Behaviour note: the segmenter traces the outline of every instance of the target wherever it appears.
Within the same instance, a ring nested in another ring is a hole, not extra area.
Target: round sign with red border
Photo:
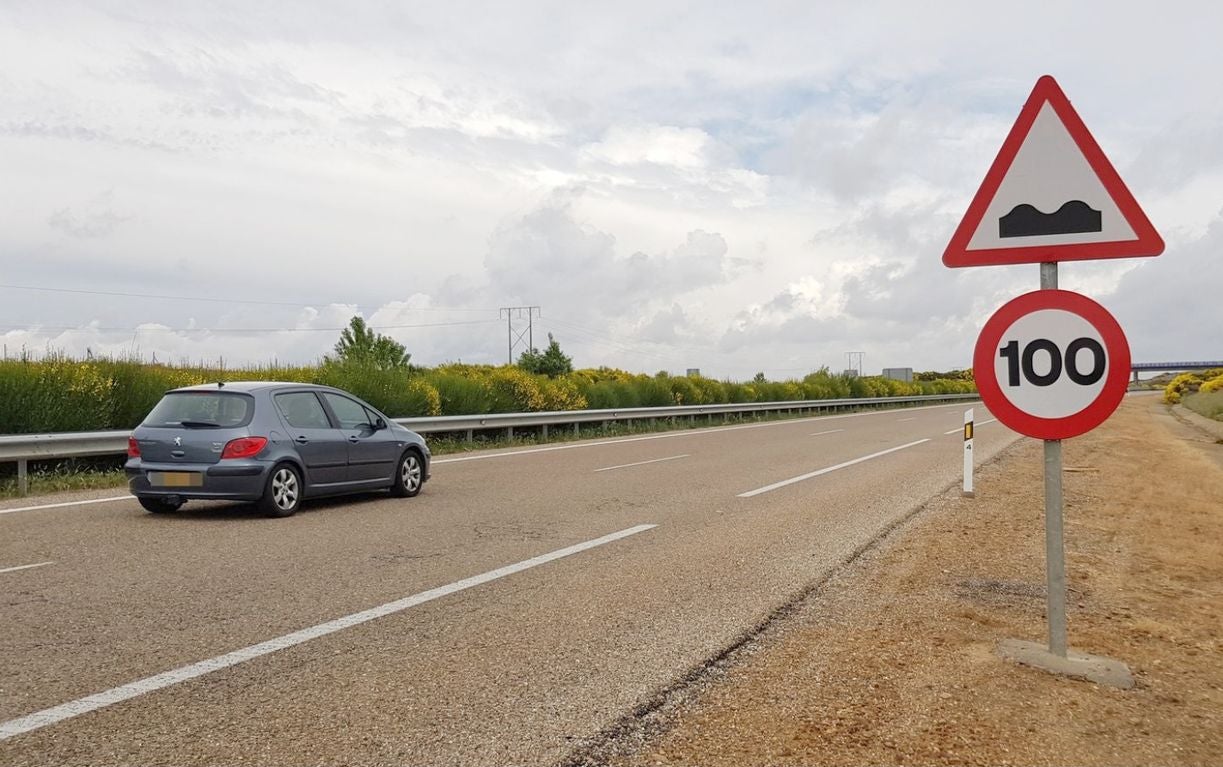
[[[1062,439],[1081,435],[1101,424],[1114,412],[1127,391],[1131,360],[1130,351],[1123,331],[1113,316],[1099,304],[1083,295],[1063,290],[1041,290],[1019,296],[998,309],[986,323],[978,339],[974,354],[974,375],[982,401],[1001,423],[1022,434],[1041,439]]]

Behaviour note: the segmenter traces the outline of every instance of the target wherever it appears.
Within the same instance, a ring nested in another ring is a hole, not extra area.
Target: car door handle
[[[357,444],[361,439],[357,436],[349,436],[348,441],[353,444]]]
[[[298,436],[295,441],[299,444],[305,445],[309,443],[309,438],[303,435],[304,436]]]

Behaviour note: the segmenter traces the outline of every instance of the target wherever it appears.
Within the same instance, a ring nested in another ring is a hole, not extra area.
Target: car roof
[[[216,391],[242,393],[248,394],[263,390],[290,387],[299,387],[319,390],[340,391],[331,387],[308,383],[298,382],[263,381],[226,381],[214,383],[201,384],[177,388],[172,390],[176,392],[203,391]]]

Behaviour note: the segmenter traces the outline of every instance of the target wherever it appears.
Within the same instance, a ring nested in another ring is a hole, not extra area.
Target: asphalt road
[[[548,764],[564,759],[626,714],[729,645],[891,524],[960,477],[963,404],[776,422],[439,458],[422,496],[405,500],[376,496],[311,503],[292,519],[266,519],[244,505],[189,504],[177,515],[149,515],[130,499],[20,511],[12,509],[122,495],[115,491],[0,503],[0,764],[28,764]],[[1017,437],[977,404],[976,460],[984,461]]]

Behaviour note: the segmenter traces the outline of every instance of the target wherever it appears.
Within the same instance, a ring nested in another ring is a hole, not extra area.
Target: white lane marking
[[[48,561],[39,563],[13,567],[0,569],[0,573],[6,573],[35,568],[54,564],[54,561]]]
[[[825,474],[892,453],[931,441],[927,438],[919,440],[864,456],[832,466],[765,486],[760,488],[739,494],[739,498],[746,498],[758,495]]]
[[[997,422],[997,418],[978,422],[976,422],[974,427],[979,426],[985,425]],[[963,427],[944,432],[944,435],[958,434],[962,434],[964,430]]]
[[[441,458],[431,461],[431,465],[473,461],[549,452],[671,438],[712,435],[732,431],[791,425],[796,424],[893,413],[895,409],[880,410],[837,415],[816,416],[755,424],[695,429],[653,435],[592,442],[582,442],[553,446],[449,458]],[[955,407],[962,407],[964,403],[954,403],[949,405],[935,405],[910,408],[908,412]]]
[[[4,514],[74,506],[81,505],[111,502],[134,499],[133,495],[124,495],[115,497],[49,504],[16,508],[4,509],[0,509],[0,514]]]
[[[842,432],[845,430],[843,429],[835,429],[831,430],[823,431],[811,434],[808,436],[818,436]]]
[[[905,422],[912,421],[916,420],[915,416],[910,418],[906,418],[898,419],[898,422]]]
[[[674,456],[667,457],[644,461],[595,469],[595,473],[624,468],[639,466],[661,462],[675,460],[690,457],[690,454],[683,454]]]
[[[652,529],[657,525],[643,524],[496,569],[376,607],[291,633],[254,645],[126,684],[73,701],[0,723],[0,741],[45,727],[68,719],[229,667],[437,599]]]

